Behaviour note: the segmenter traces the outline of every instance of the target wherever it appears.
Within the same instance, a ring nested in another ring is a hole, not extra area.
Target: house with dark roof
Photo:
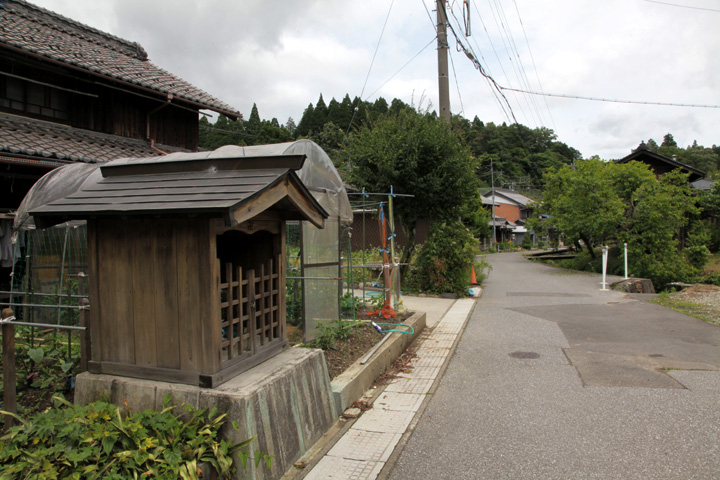
[[[0,0],[0,163],[2,167],[0,175],[0,213],[16,209],[31,186],[49,170],[73,162],[102,162],[123,157],[145,157],[173,152],[198,150],[199,110],[208,110],[234,118],[241,116],[237,110],[191,84],[153,64],[142,46],[98,30],[21,0]]]
[[[689,182],[694,182],[705,177],[705,172],[696,168],[678,161],[674,158],[668,157],[652,151],[648,147],[643,141],[632,153],[616,162],[622,164],[632,161],[636,161],[647,164],[656,176],[659,176],[677,169],[679,169],[684,173],[689,174]]]

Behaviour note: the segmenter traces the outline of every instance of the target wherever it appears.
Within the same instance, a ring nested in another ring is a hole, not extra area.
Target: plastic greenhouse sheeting
[[[74,163],[52,170],[35,183],[21,203],[15,216],[14,225],[15,230],[27,228],[35,223],[28,212],[33,209],[62,198],[78,191],[88,177],[99,168],[100,164],[78,163]]]
[[[243,147],[230,145],[221,147],[214,151],[187,153],[179,152],[160,157],[134,158],[125,158],[114,160],[109,164],[153,163],[183,160],[196,160],[218,158],[247,157],[255,157],[296,154],[305,154],[307,158],[302,168],[296,172],[301,180],[320,204],[332,216],[338,217],[344,222],[352,222],[352,210],[342,181],[330,158],[319,145],[309,140],[299,140],[294,142],[265,145],[247,146]],[[15,228],[26,228],[34,223],[28,212],[50,202],[75,193],[87,182],[95,182],[102,178],[97,171],[101,164],[73,163],[49,172],[32,187],[19,207],[14,224]]]

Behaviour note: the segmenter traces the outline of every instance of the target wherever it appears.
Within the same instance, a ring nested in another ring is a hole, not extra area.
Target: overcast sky
[[[282,125],[291,117],[298,123],[305,108],[322,94],[326,102],[348,94],[372,101],[379,96],[437,109],[437,60],[434,0],[33,0],[35,4],[142,45],[155,64],[183,78],[240,110],[247,119],[255,102],[263,119],[277,118]],[[633,101],[720,106],[720,1],[716,0],[469,0],[471,37],[463,35],[463,0],[451,0],[450,20],[465,45],[471,47],[486,71],[500,86],[553,94]],[[680,146],[720,144],[720,109],[641,105],[528,95],[505,90],[509,109],[450,37],[450,109],[470,119],[477,115],[485,123],[519,122],[532,128],[543,126],[553,129],[560,140],[579,150],[585,158],[595,155],[605,159],[621,158],[650,137],[660,143],[665,133],[672,133]]]

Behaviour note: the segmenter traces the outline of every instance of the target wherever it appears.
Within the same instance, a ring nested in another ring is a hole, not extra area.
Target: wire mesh
[[[14,247],[20,254],[13,267],[10,303],[27,305],[14,308],[16,318],[20,321],[35,323],[78,326],[79,314],[78,309],[66,308],[45,308],[68,305],[78,305],[80,298],[88,298],[88,284],[87,229],[84,223],[68,223],[47,229],[31,229],[19,232]]]

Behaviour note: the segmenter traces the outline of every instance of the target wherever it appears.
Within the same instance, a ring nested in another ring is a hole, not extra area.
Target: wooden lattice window
[[[220,302],[221,312],[221,343],[223,364],[234,363],[258,354],[284,340],[285,336],[284,326],[281,317],[281,272],[282,258],[279,256],[260,265],[259,270],[253,269],[245,270],[241,267],[228,262],[221,266]]]

